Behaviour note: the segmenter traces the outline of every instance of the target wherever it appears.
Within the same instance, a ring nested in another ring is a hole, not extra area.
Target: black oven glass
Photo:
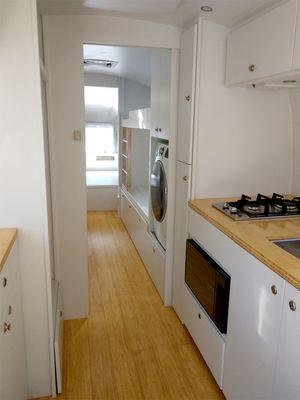
[[[223,333],[227,333],[228,307],[229,301],[230,281],[230,277],[205,251],[192,239],[187,239],[186,251],[185,281],[193,293],[220,331]]]

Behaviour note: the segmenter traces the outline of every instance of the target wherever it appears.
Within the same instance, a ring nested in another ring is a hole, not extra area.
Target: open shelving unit
[[[122,171],[121,176],[122,184],[127,190],[130,188],[131,184],[131,155],[132,133],[132,128],[122,127],[121,132],[121,165]]]

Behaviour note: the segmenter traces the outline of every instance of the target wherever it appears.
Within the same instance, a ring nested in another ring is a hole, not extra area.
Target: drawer
[[[145,264],[148,272],[158,292],[163,300],[164,302],[165,284],[165,254],[164,254],[151,236],[151,235],[147,233],[145,239],[144,249],[145,253]]]
[[[184,286],[184,301],[185,303],[184,322],[194,341],[211,371],[220,388],[222,388],[223,378],[223,368],[224,360],[225,342],[224,338],[220,333],[207,315],[202,307],[195,298],[186,285]]]

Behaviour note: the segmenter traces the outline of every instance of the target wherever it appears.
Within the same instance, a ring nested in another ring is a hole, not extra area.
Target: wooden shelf
[[[122,183],[126,188],[127,189],[130,187],[131,183],[131,143],[132,129],[130,128],[123,127],[121,131],[121,141],[122,147],[121,145],[122,164],[120,168],[121,168],[122,173],[121,175],[122,179]]]

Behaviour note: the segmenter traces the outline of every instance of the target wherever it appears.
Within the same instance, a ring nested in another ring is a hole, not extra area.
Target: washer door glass
[[[158,222],[162,222],[164,218],[166,213],[167,203],[167,184],[165,171],[162,162],[159,160],[154,163],[151,175],[151,201],[153,213],[155,218]]]

